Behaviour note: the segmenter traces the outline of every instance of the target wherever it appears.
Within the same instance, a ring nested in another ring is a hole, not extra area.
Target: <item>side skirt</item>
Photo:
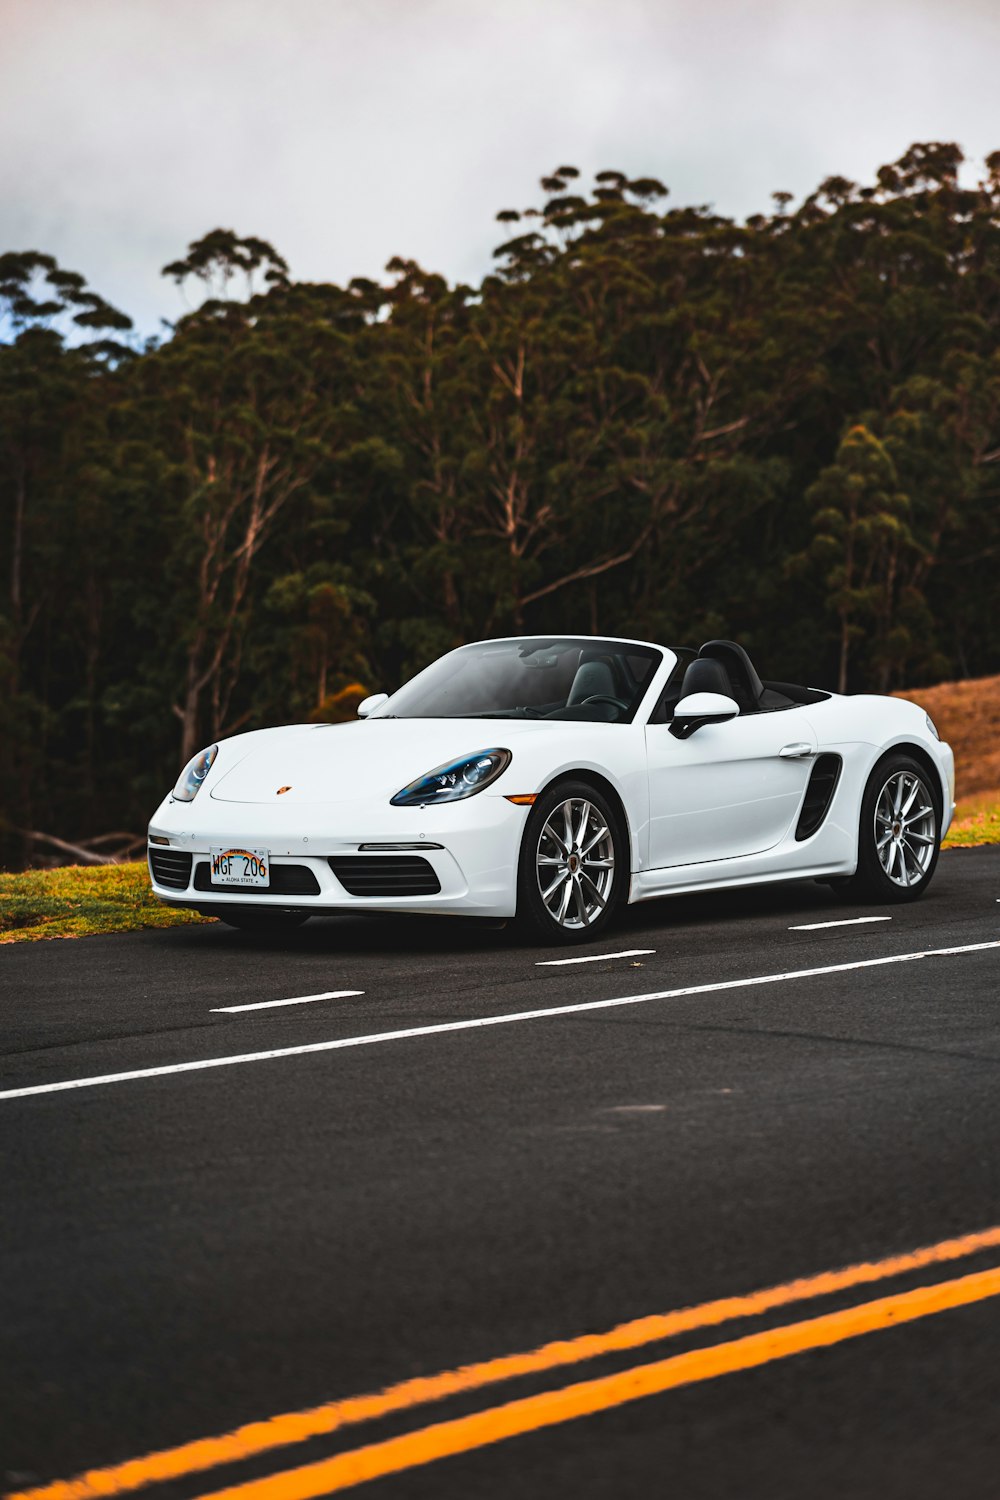
[[[629,899],[630,904],[657,898],[716,890],[802,881],[828,877],[848,877],[854,874],[856,866],[854,861],[828,862],[812,865],[753,871],[746,868],[750,861],[736,860],[727,863],[741,868],[722,869],[718,863],[711,866],[684,866],[633,874]]]

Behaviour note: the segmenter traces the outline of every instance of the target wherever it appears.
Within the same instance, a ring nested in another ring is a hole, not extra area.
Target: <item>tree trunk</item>
[[[189,662],[187,687],[182,705],[174,709],[181,722],[181,738],[180,749],[182,765],[186,765],[198,750],[199,703],[201,690],[197,680],[194,660]]]
[[[849,624],[847,614],[842,611],[841,618],[840,655],[838,678],[838,692],[843,695],[847,690],[848,656],[849,652]]]
[[[451,569],[446,569],[442,577],[443,597],[446,618],[450,627],[456,634],[460,632],[461,614],[457,589],[454,575]]]
[[[12,637],[10,652],[9,686],[12,697],[19,691],[19,670],[23,615],[23,568],[24,530],[26,506],[26,482],[23,464],[19,464],[17,470],[10,578],[10,590]]]

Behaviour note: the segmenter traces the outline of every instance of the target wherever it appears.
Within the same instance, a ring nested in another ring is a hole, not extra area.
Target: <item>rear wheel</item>
[[[259,935],[275,935],[296,929],[308,920],[308,914],[282,912],[262,911],[248,908],[240,909],[217,908],[205,913],[216,917],[225,924],[244,932]]]
[[[587,941],[599,935],[612,921],[627,892],[630,870],[628,840],[620,816],[605,796],[586,782],[570,781],[557,784],[537,799],[525,826],[519,863],[518,922],[549,942],[569,943]]]
[[[866,788],[861,809],[858,870],[854,876],[832,887],[845,899],[899,903],[915,900],[924,893],[933,875],[939,852],[941,820],[941,799],[927,770],[911,757],[901,753],[888,756],[875,769]]]

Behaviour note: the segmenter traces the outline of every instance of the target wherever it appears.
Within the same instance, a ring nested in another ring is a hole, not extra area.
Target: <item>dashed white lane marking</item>
[[[806,931],[876,922],[892,921],[891,916],[866,916],[852,919],[845,919],[807,924],[799,924],[792,926],[787,930],[802,930]]]
[[[360,996],[366,992],[359,990],[343,990],[306,996],[256,1003],[212,1008],[212,1013],[231,1013],[311,1003],[324,1000]]]
[[[669,1107],[665,1104],[648,1104],[628,1105],[611,1107],[603,1112],[609,1113],[622,1114],[633,1114],[666,1112]]]
[[[1000,939],[973,944],[926,950],[795,971],[757,976],[629,996],[564,1005],[370,1034],[284,1048],[89,1077],[0,1091],[0,1100],[17,1098],[261,1061],[364,1046],[452,1032],[549,1019],[574,1014],[808,978],[897,963],[1000,949]]]
[[[596,955],[587,955],[557,960],[537,961],[535,966],[559,966],[627,958],[653,954],[657,950],[647,949],[636,949]]]

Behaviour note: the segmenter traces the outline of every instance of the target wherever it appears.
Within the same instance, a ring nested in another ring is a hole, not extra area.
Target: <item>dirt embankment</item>
[[[931,715],[943,739],[949,742],[954,750],[956,765],[956,795],[963,799],[994,791],[1000,796],[1000,676],[947,683],[895,694],[920,705]]]

